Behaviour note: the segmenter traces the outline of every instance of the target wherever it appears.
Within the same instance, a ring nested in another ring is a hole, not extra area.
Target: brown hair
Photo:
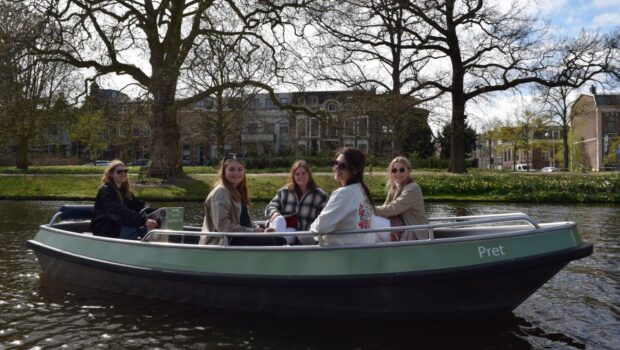
[[[299,194],[302,194],[298,185],[294,180],[294,174],[297,169],[301,167],[305,169],[309,176],[308,181],[308,190],[314,190],[318,187],[313,177],[312,172],[309,165],[306,161],[302,160],[297,160],[292,166],[289,173],[287,185],[288,189],[292,191],[293,190]]]
[[[386,190],[388,194],[393,193],[399,190],[398,185],[394,182],[389,174],[392,168],[395,163],[401,163],[405,165],[411,172],[412,168],[410,161],[406,158],[402,156],[397,156],[390,162],[387,168],[388,175],[388,179],[386,183]],[[407,182],[408,183],[414,182],[410,176]]]
[[[365,184],[363,180],[366,158],[362,151],[356,148],[346,147],[336,152],[336,157],[342,154],[345,160],[346,166],[351,174],[351,176],[345,185],[349,185],[357,183],[360,183],[370,203],[374,208],[374,204],[369,190]]]
[[[117,167],[122,165],[126,167],[125,163],[120,160],[112,160],[106,168],[103,175],[101,179],[101,186],[108,184],[112,184],[114,189],[118,189],[114,183],[113,178],[113,174]],[[125,182],[121,184],[121,188],[125,191],[126,195],[129,199],[133,199],[133,193],[131,192],[131,188],[129,179],[128,175]],[[120,197],[122,195],[117,191]]]
[[[215,186],[222,185],[230,192],[232,197],[234,201],[240,202],[246,206],[250,204],[249,200],[249,196],[246,176],[244,170],[244,176],[242,181],[237,188],[225,178],[225,170],[228,165],[233,162],[237,162],[242,165],[245,171],[245,164],[243,160],[235,155],[229,155],[222,160],[221,165],[219,171],[219,179],[216,181]]]

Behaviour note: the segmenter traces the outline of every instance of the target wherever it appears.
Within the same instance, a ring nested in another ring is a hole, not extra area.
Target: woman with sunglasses
[[[366,159],[363,153],[355,148],[344,148],[336,154],[337,158],[332,163],[332,169],[334,173],[334,178],[343,186],[332,193],[324,209],[310,227],[310,231],[320,234],[326,234],[338,231],[362,229],[370,228],[374,209],[370,193],[363,180],[364,170]],[[375,234],[344,234],[323,236],[322,245],[329,245],[369,244],[375,242]]]
[[[403,226],[429,223],[425,212],[422,192],[420,186],[414,182],[411,176],[411,164],[407,158],[399,156],[391,161],[388,168],[389,177],[386,185],[386,189],[388,193],[384,204],[375,208],[375,214],[389,219],[392,226]],[[428,239],[429,235],[428,230],[418,230],[409,232],[392,232],[389,238],[392,241],[424,239]]]
[[[245,164],[241,158],[235,154],[229,154],[222,161],[219,172],[219,178],[205,200],[205,215],[202,230],[208,232],[263,232],[263,229],[255,227],[250,217],[248,209],[249,203],[249,194],[245,172]],[[284,240],[280,237],[235,237],[226,242],[226,237],[208,237],[201,239],[200,244],[233,245],[275,245],[281,243],[277,238]]]
[[[105,170],[101,180],[101,185],[98,191],[95,203],[91,224],[91,231],[94,235],[126,239],[138,239],[146,234],[147,230],[153,229],[157,227],[157,222],[152,219],[148,219],[145,214],[141,213],[145,206],[144,202],[137,200],[131,191],[128,175],[128,170],[125,164],[119,160],[113,160]]]
[[[305,231],[309,230],[310,225],[320,213],[327,203],[328,195],[321,189],[318,186],[313,178],[310,167],[306,161],[298,160],[292,166],[289,173],[288,184],[280,189],[265,209],[265,216],[269,218],[269,227],[273,227],[278,232],[291,231]],[[314,244],[313,238],[306,236],[299,236],[300,244]],[[295,243],[297,237],[291,236],[287,236],[287,241],[291,244]]]

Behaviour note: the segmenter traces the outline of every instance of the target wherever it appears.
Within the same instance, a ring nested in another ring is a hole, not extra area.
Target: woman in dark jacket
[[[106,169],[101,180],[101,185],[97,194],[91,224],[91,230],[94,235],[117,238],[132,239],[136,239],[157,226],[157,221],[146,218],[146,215],[140,212],[145,206],[143,202],[136,199],[130,189],[130,185],[128,177],[128,170],[125,164],[119,160],[113,160]]]

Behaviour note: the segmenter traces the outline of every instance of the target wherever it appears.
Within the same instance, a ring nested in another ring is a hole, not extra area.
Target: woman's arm
[[[310,231],[321,234],[333,232],[338,224],[348,216],[356,214],[350,209],[354,208],[350,204],[350,198],[347,198],[346,192],[343,193],[342,188],[332,193],[331,197],[327,202],[321,213],[312,224],[310,228]]]
[[[282,209],[282,190],[279,190],[276,195],[269,203],[266,207],[265,210],[265,216],[269,219],[273,218],[272,217],[275,213],[280,214]]]
[[[375,214],[380,216],[389,217],[396,216],[401,214],[406,211],[410,208],[417,204],[417,203],[422,197],[421,188],[417,185],[413,185],[409,184],[404,187],[400,195],[392,201],[381,206],[375,207]]]
[[[113,221],[122,226],[133,227],[139,227],[144,225],[147,217],[139,213],[126,206],[113,188],[109,188],[106,190],[102,191],[102,198],[101,196],[102,205],[107,216]]]
[[[231,213],[233,204],[228,191],[222,188],[217,188],[212,199],[212,204],[210,209],[212,221],[216,231],[221,232],[253,232],[254,228],[242,226],[238,223],[231,221]]]

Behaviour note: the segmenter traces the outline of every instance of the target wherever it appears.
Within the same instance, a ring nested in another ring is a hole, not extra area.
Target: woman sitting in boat
[[[427,224],[428,222],[425,211],[423,196],[420,186],[412,180],[411,173],[412,168],[410,162],[406,157],[398,156],[391,161],[388,167],[388,172],[389,176],[386,187],[388,193],[384,204],[375,208],[375,214],[389,219],[391,226],[403,226],[423,224]],[[424,239],[428,239],[429,235],[428,230],[417,230],[409,232],[392,232],[388,235],[379,235],[379,240],[386,241],[394,241]]]
[[[363,153],[355,148],[344,148],[337,153],[336,160],[332,161],[332,166],[334,177],[343,186],[333,192],[324,209],[310,227],[311,231],[321,235],[328,234],[322,237],[321,244],[326,245],[339,245],[375,243],[375,234],[352,234],[332,235],[328,233],[347,230],[366,229],[371,227],[371,220],[374,210],[370,193],[363,181],[364,170],[366,159]]]
[[[295,231],[307,231],[312,223],[324,208],[328,200],[328,196],[322,189],[318,187],[314,179],[309,165],[304,160],[298,160],[293,164],[289,173],[288,184],[280,189],[276,195],[266,207],[265,212],[265,216],[269,218],[269,227],[274,228],[276,232]],[[299,240],[301,244],[315,244],[314,240],[310,237],[306,236],[300,236]],[[287,241],[291,244],[296,243],[298,237],[288,236]]]
[[[157,223],[154,219],[149,219],[141,212],[145,205],[144,203],[136,198],[131,191],[128,175],[128,170],[125,164],[119,160],[114,160],[107,167],[101,180],[101,185],[98,191],[94,207],[91,223],[91,231],[94,235],[126,239],[137,239],[145,235],[147,231],[157,227]]]
[[[248,187],[245,172],[245,164],[242,159],[235,154],[229,154],[222,161],[219,172],[219,177],[213,189],[208,195],[205,201],[205,215],[202,230],[208,232],[264,232],[262,228],[255,227],[250,217],[248,209],[249,201]],[[226,242],[224,237],[215,237],[209,236],[201,240],[200,244],[235,245],[275,245],[281,243],[273,237],[235,237]]]

